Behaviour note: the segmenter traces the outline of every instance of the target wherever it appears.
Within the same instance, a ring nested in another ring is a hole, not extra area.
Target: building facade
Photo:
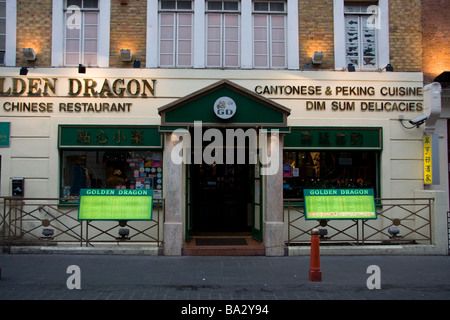
[[[198,0],[9,0],[0,2],[0,64],[0,116],[5,137],[1,150],[1,196],[13,196],[12,178],[23,178],[25,198],[58,198],[63,202],[77,201],[83,188],[153,190],[155,199],[165,199],[163,238],[165,255],[180,255],[192,236],[200,234],[249,234],[264,245],[266,255],[284,256],[289,226],[286,208],[286,199],[304,199],[304,189],[373,189],[376,198],[433,198],[429,237],[431,241],[427,253],[446,253],[448,243],[443,225],[448,210],[447,127],[442,131],[441,84],[428,80],[430,52],[423,44],[422,0],[380,0],[376,1],[310,0],[263,1],[255,0],[210,1]],[[434,153],[434,176],[427,175],[424,151],[424,135],[437,138],[440,153]],[[246,138],[241,146],[227,140],[228,134]],[[423,117],[427,118],[426,123],[409,123]],[[418,223],[409,217],[405,225]]]

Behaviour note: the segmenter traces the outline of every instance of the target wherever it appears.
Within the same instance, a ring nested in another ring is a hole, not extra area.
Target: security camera
[[[417,127],[418,127],[425,122],[428,118],[428,116],[426,115],[422,115],[420,116],[415,118],[409,121],[409,123]]]

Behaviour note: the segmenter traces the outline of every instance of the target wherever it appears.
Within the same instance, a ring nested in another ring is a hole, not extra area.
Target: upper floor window
[[[378,10],[376,3],[365,3],[346,2],[344,10],[345,18],[345,32],[346,54],[346,59],[347,65],[350,64],[354,65],[357,70],[374,70],[379,68],[378,60],[377,35],[374,14],[376,14]]]
[[[288,30],[298,30],[298,0],[152,0],[147,1],[147,21],[159,21],[147,25],[147,41],[146,66],[152,68],[195,68],[292,69],[299,69],[299,55],[298,32],[290,32],[288,40],[287,36]]]
[[[6,43],[6,1],[4,0],[0,0],[0,65],[5,65],[5,61]]]
[[[66,0],[64,22],[65,20],[64,47],[64,65],[69,66],[75,66],[79,64],[94,66],[98,66],[99,14],[99,0]]]
[[[161,0],[159,10],[159,66],[164,67],[192,67],[193,28],[193,14],[192,1],[178,0],[173,1],[165,0]]]
[[[255,68],[286,68],[286,3],[281,1],[271,2],[263,1],[265,2],[255,1],[253,4],[253,62]]]
[[[207,49],[207,54],[206,63],[207,67],[240,67],[240,4],[236,1],[207,1],[206,18],[207,29],[206,34],[207,39],[206,43]]]

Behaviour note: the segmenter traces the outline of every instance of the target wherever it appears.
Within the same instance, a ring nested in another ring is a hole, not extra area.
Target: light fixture
[[[319,51],[315,51],[313,54],[312,59],[312,63],[316,65],[319,65],[323,63],[324,53],[325,52]]]
[[[141,67],[141,63],[140,60],[136,60],[138,59],[134,60],[133,67],[134,68],[139,68]]]
[[[380,72],[384,70],[386,70],[386,72],[393,72],[394,70],[393,66],[391,64],[387,64],[385,67],[380,70]]]
[[[347,66],[348,72],[355,72],[356,70],[355,66],[352,64],[348,64],[348,68]]]
[[[400,232],[399,228],[395,226],[393,227],[388,228],[388,233],[390,234],[391,238],[395,238],[399,237],[398,235]]]
[[[120,51],[121,61],[125,62],[129,62],[132,61],[132,54],[130,49],[120,49]]]
[[[325,239],[326,237],[324,236],[328,235],[328,230],[325,228],[321,228],[317,230],[319,230],[319,235],[321,239]]]
[[[46,228],[45,227],[42,231],[42,235],[43,234],[45,238],[52,238],[54,234],[54,229]]]
[[[78,71],[78,73],[86,73],[86,67],[81,64],[79,64]]]
[[[27,61],[32,61],[36,60],[36,54],[33,49],[34,48],[22,48],[22,52],[24,56]]]
[[[27,75],[28,71],[28,68],[26,67],[21,67],[20,71],[19,72],[20,75]]]
[[[118,233],[122,240],[128,239],[129,231],[129,229],[127,228],[120,228],[118,232]]]

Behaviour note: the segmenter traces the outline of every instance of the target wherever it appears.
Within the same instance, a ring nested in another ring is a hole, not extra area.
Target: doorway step
[[[248,236],[235,236],[231,237],[227,236],[195,236],[187,243],[185,243],[183,250],[183,255],[192,256],[261,256],[265,255],[265,249],[263,243],[259,242]]]

